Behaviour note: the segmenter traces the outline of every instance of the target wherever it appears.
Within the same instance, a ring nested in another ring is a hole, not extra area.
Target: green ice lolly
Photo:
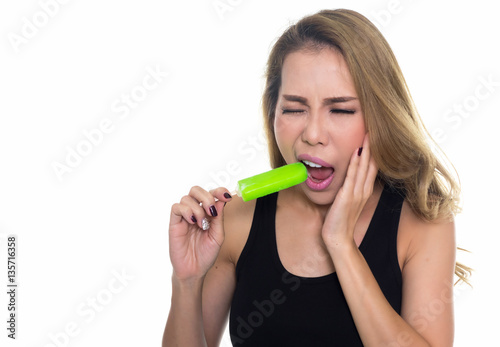
[[[307,179],[307,170],[304,164],[299,162],[287,165],[238,181],[237,195],[241,196],[244,201],[247,201],[268,195],[284,189],[294,186],[303,182]]]

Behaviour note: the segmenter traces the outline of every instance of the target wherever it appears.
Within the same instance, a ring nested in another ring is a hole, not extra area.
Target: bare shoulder
[[[231,262],[236,266],[238,260],[248,238],[253,219],[256,202],[256,200],[245,202],[239,196],[234,196],[232,200],[228,202],[224,209],[224,220],[225,240],[224,242]]]
[[[455,224],[453,218],[441,218],[434,221],[426,221],[418,217],[412,209],[407,201],[405,200],[402,208],[398,233],[398,256],[402,269],[417,255],[431,260],[432,253],[438,252],[449,257],[454,256],[455,249]]]
[[[402,208],[398,233],[398,256],[402,265],[402,277],[403,281],[402,294],[401,317],[416,329],[431,346],[452,346],[454,328],[453,319],[453,283],[455,264],[455,227],[454,220],[443,218],[433,221],[426,221],[419,218],[405,200]]]

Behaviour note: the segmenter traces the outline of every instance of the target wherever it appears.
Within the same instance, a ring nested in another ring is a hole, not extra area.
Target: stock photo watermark
[[[286,302],[291,294],[298,290],[301,286],[302,279],[286,271],[282,273],[281,281],[285,286],[287,293],[278,288],[271,290],[266,298],[258,300],[253,300],[252,304],[255,309],[253,310],[245,317],[238,316],[236,319],[238,325],[236,329],[236,335],[230,335],[235,346],[243,344],[245,340],[251,337],[255,330],[260,328],[264,324],[265,320],[272,316],[278,307]],[[328,254],[311,253],[305,260],[301,268],[300,272],[308,273],[318,268],[319,264],[327,260]]]
[[[235,147],[237,152],[236,159],[232,159],[226,162],[225,166],[222,170],[210,171],[209,174],[211,181],[203,186],[207,191],[221,186],[230,187],[235,184],[235,180],[241,173],[246,164],[253,162],[257,158],[259,154],[267,149],[267,141],[264,129],[261,129],[256,135],[251,135],[247,137]]]
[[[221,20],[225,20],[226,16],[227,13],[231,13],[232,12],[239,6],[243,3],[243,0],[214,0],[212,3],[213,8],[216,13],[220,19]]]
[[[7,299],[7,338],[16,339],[18,328],[19,315],[17,310],[19,299],[17,276],[18,275],[17,266],[18,255],[17,250],[18,240],[17,235],[8,235],[6,239],[7,243],[7,283],[6,287]]]
[[[79,319],[70,321],[65,324],[63,328],[55,332],[49,332],[47,335],[49,343],[44,344],[44,347],[59,347],[68,346],[73,339],[79,336],[92,321],[102,312],[115,300],[116,296],[129,286],[131,281],[135,280],[135,276],[130,275],[124,268],[119,272],[112,268],[111,272],[112,276],[107,282],[107,284],[94,295],[87,298],[75,306],[75,312]]]
[[[19,30],[16,32],[8,32],[7,37],[15,53],[19,52],[21,46],[25,45],[39,34],[40,31],[50,23],[51,19],[57,16],[63,6],[70,2],[72,0],[41,0],[38,2],[39,8],[28,17],[24,16],[21,19],[21,24]]]
[[[267,318],[272,316],[278,306],[284,304],[288,298],[284,291],[280,289],[275,289],[270,291],[268,297],[259,301],[255,300],[251,303],[255,308],[244,318],[240,316],[236,318],[238,325],[236,329],[236,336],[231,334],[231,338],[235,346],[243,344],[245,340],[251,337],[255,330],[262,326]],[[281,279],[284,284],[289,285],[287,289],[291,292],[296,291],[300,286],[300,278],[292,276],[285,272],[283,274]]]
[[[464,98],[461,102],[455,103],[444,112],[442,119],[447,125],[446,127],[436,127],[431,132],[431,136],[438,144],[442,144],[447,141],[449,134],[444,128],[451,128],[451,130],[456,130],[461,127],[465,120],[471,117],[479,109],[482,102],[492,97],[500,86],[500,80],[494,80],[494,76],[490,74],[488,77],[481,76],[477,76],[478,82],[471,93]]]
[[[127,93],[123,93],[111,103],[111,109],[114,117],[105,117],[94,127],[90,129],[83,129],[81,141],[72,146],[67,145],[65,148],[66,152],[64,159],[52,162],[51,166],[55,175],[61,183],[65,175],[72,173],[75,169],[81,165],[85,158],[89,156],[93,151],[103,143],[105,136],[110,134],[115,131],[117,123],[128,118],[133,110],[146,100],[150,93],[159,87],[169,75],[169,72],[164,71],[158,64],[154,68],[150,66],[146,66],[146,73],[143,77],[141,83],[135,86]]]
[[[379,29],[384,28],[389,26],[394,16],[400,14],[404,9],[403,2],[406,5],[413,2],[413,0],[402,1],[398,0],[389,0],[384,8],[378,9],[379,10],[374,10],[370,12],[371,20]]]
[[[412,325],[418,333],[422,333],[445,312],[447,305],[451,304],[466,290],[464,286],[459,286],[453,287],[453,283],[451,288],[445,288],[440,293],[439,298],[435,298],[417,311],[411,313],[408,319],[408,323]],[[405,332],[398,333],[397,340],[387,345],[387,347],[407,347],[412,346],[415,342],[409,334]],[[450,285],[445,282],[445,286],[447,287]]]

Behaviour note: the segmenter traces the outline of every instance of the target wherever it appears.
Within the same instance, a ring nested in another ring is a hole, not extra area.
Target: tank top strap
[[[390,283],[394,279],[397,285],[391,288],[397,288],[402,286],[402,276],[397,253],[397,237],[402,206],[405,198],[405,192],[386,183],[385,182],[382,194],[371,221],[366,235],[359,248],[366,260],[376,278],[383,278],[387,280],[386,283]],[[395,309],[399,312],[399,305],[393,305]]]

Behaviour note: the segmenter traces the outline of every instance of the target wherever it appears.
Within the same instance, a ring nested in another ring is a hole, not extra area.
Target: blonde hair
[[[387,184],[403,189],[406,194],[406,199],[416,215],[425,221],[435,221],[439,218],[451,218],[460,211],[459,203],[460,185],[433,152],[428,143],[431,138],[420,118],[399,65],[388,43],[378,29],[365,17],[355,11],[340,9],[338,10],[324,10],[310,16],[305,17],[287,29],[273,46],[267,63],[266,82],[262,103],[271,164],[273,168],[286,164],[278,148],[274,134],[274,117],[281,81],[281,73],[284,61],[288,54],[302,50],[318,51],[324,48],[333,48],[342,54],[350,71],[364,116],[365,126],[370,135],[370,146],[372,155],[379,168],[379,178]],[[460,280],[467,282],[472,269],[457,262],[455,268],[455,273]]]

